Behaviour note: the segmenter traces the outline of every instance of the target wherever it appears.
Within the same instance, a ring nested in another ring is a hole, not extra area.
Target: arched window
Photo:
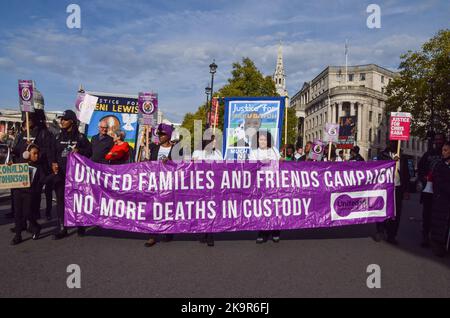
[[[368,136],[369,142],[372,142],[372,128],[370,128],[369,131],[369,138]]]

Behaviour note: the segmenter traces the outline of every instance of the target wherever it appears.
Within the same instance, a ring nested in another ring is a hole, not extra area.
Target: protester
[[[344,151],[342,150],[340,150],[339,153],[338,157],[336,157],[336,161],[338,162],[342,162],[345,161],[344,155]]]
[[[18,135],[15,146],[12,151],[14,163],[24,163],[27,161],[23,158],[23,154],[26,150],[29,144],[33,143],[39,147],[39,160],[42,165],[42,168],[46,170],[46,174],[49,174],[51,170],[51,165],[54,160],[54,146],[52,134],[48,131],[46,123],[46,117],[44,111],[40,109],[36,109],[34,113],[29,113],[29,123],[30,137],[27,141],[26,119],[22,122],[22,133]],[[40,219],[40,203],[37,205],[33,205],[33,212],[35,215],[36,219]],[[48,220],[51,217],[46,210],[46,216]],[[45,184],[40,184],[41,188],[41,192]]]
[[[446,244],[448,246],[449,242],[450,210],[450,142],[445,142],[442,148],[442,160],[434,166],[432,175],[433,181],[433,196],[430,233],[433,253],[438,256],[443,257],[445,253]]]
[[[221,161],[224,159],[220,150],[216,149],[216,141],[215,136],[211,136],[211,141],[207,140],[203,140],[202,145],[202,150],[195,150],[192,155],[192,160],[195,161]]]
[[[91,144],[84,134],[79,132],[78,121],[75,113],[71,110],[66,110],[60,118],[61,133],[56,136],[55,144],[55,160],[52,165],[53,179],[57,200],[57,231],[54,236],[56,240],[61,239],[67,236],[67,229],[64,225],[64,210],[65,206],[64,201],[65,182],[67,158],[70,153],[77,153],[88,158],[92,157],[92,148]],[[79,227],[77,232],[79,236],[83,236],[85,233],[85,228]]]
[[[6,164],[9,162],[10,150],[7,143],[8,137],[6,133],[0,132],[0,164]]]
[[[303,150],[302,146],[298,145],[297,148],[296,152],[294,156],[294,160],[297,161],[298,161],[303,154]]]
[[[336,160],[336,148],[333,143],[331,146],[330,160],[328,160],[328,155],[330,146],[327,144],[324,149],[323,158],[322,156],[322,161],[330,161],[335,162]]]
[[[390,141],[388,146],[381,154],[379,160],[391,160],[400,161],[398,162],[395,174],[395,208],[396,214],[394,219],[389,219],[383,222],[376,223],[377,231],[373,239],[378,242],[387,234],[387,242],[397,246],[398,243],[396,239],[402,214],[402,200],[409,197],[407,190],[408,189],[409,175],[406,161],[402,156],[398,157],[396,153],[398,141]]]
[[[359,154],[360,150],[359,146],[355,146],[351,149],[350,153],[350,157],[349,161],[365,161],[363,157]]]
[[[274,143],[273,137],[269,131],[265,131],[259,130],[255,136],[256,142],[253,143],[253,145],[256,149],[251,151],[249,159],[254,160],[266,161],[267,160],[276,161],[281,159],[280,154],[277,149],[273,147]],[[259,231],[256,243],[259,244],[267,242],[269,236],[272,235],[272,241],[278,243],[280,240],[280,231]]]
[[[281,155],[284,161],[295,161],[295,148],[292,144],[288,144],[286,145],[285,145],[283,150],[281,153]]]
[[[160,124],[157,129],[157,134],[159,138],[159,144],[151,143],[150,146],[150,161],[159,161],[166,162],[172,159],[174,146],[171,142],[172,132],[173,134],[174,129],[172,125],[164,124]],[[152,234],[145,244],[146,247],[151,247],[157,243],[157,236]],[[173,240],[173,235],[166,234],[162,236],[162,240],[166,242]]]
[[[113,133],[114,146],[111,149],[105,156],[106,161],[114,165],[126,164],[129,160],[130,156],[130,147],[128,143],[124,141],[126,136],[125,132],[119,130]]]
[[[304,151],[304,155],[300,157],[301,158],[297,161],[309,161],[309,154],[311,150],[313,143],[310,141],[308,141],[305,146]]]
[[[418,176],[419,180],[422,184],[422,188],[425,188],[427,181],[427,176],[432,174],[434,168],[441,160],[442,149],[444,142],[444,135],[439,133],[434,136],[432,145],[432,149],[429,149],[422,157],[418,164]],[[422,241],[421,246],[427,248],[425,247],[429,247],[429,239],[431,222],[432,208],[433,198],[433,194],[431,193],[422,192],[421,195],[420,201],[423,205],[422,216],[423,221],[422,226]]]
[[[114,145],[114,141],[112,137],[108,135],[109,126],[107,120],[103,120],[98,123],[99,134],[95,135],[91,140],[92,146],[92,155],[90,159],[94,162],[104,164],[108,164],[108,159],[106,159],[106,155],[110,152]]]
[[[41,227],[36,221],[36,217],[33,206],[40,205],[42,186],[44,183],[45,178],[47,174],[47,170],[39,160],[39,147],[31,143],[23,154],[23,159],[29,164],[30,170],[30,187],[26,188],[16,189],[14,193],[15,213],[15,236],[11,242],[12,245],[16,245],[22,243],[22,231],[26,229],[26,221],[29,222],[33,240],[39,239]]]
[[[274,141],[272,136],[269,131],[260,130],[256,133],[254,137],[255,141],[253,143],[254,148],[250,151],[249,159],[254,161],[258,160],[262,161],[269,160],[280,160],[281,156],[279,151],[274,147]]]
[[[222,161],[223,159],[222,153],[216,149],[216,140],[214,134],[210,140],[202,140],[202,150],[195,150],[192,156],[192,161]],[[212,233],[206,233],[199,242],[205,243],[212,248],[214,245],[214,237]]]

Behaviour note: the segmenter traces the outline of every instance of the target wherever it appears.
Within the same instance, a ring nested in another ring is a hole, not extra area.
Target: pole
[[[143,126],[145,127],[146,139],[145,147],[146,159],[149,160],[150,160],[149,145],[150,129],[151,128],[147,125]]]
[[[285,145],[287,145],[287,140],[288,122],[288,108],[286,104],[288,98],[286,96],[285,99]],[[284,147],[284,156],[286,159],[287,151],[287,147]]]
[[[215,135],[216,127],[217,125],[215,124],[219,121],[217,119],[218,113],[218,109],[220,104],[219,103],[219,97],[216,98],[218,98],[217,102],[217,106],[215,110],[214,125],[213,131],[213,135]]]
[[[214,73],[210,73],[212,74],[211,85],[211,96],[210,101],[209,122],[209,127],[211,127],[211,121],[210,123],[211,119],[212,107],[212,102],[214,90],[213,91],[214,77]]]
[[[30,135],[29,120],[29,114],[30,113],[26,112],[26,122],[27,138],[27,143],[29,143],[30,139]]]
[[[345,48],[345,86],[347,86],[348,70],[348,44],[346,39]]]
[[[209,93],[206,93],[206,109],[208,108],[209,102]],[[207,129],[209,120],[208,115],[208,111],[206,111],[206,122],[205,126]]]
[[[328,152],[328,161],[331,161],[331,151],[332,143],[333,142],[329,141]]]

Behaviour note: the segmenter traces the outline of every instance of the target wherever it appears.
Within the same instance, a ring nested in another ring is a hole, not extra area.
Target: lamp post
[[[210,96],[212,91],[210,85],[209,87],[209,83],[208,85],[205,89],[206,99],[206,107],[208,107],[209,103],[209,96]],[[209,119],[208,114],[208,112],[206,112],[206,126],[208,126]]]
[[[218,67],[215,63],[215,60],[213,60],[213,63],[209,65],[211,77],[211,87],[210,85],[211,91],[210,105],[210,109],[209,113],[211,114],[212,110],[212,102],[214,90],[213,91],[214,80],[214,76],[216,72]],[[211,125],[210,120],[211,116],[209,116],[208,121],[208,129]]]

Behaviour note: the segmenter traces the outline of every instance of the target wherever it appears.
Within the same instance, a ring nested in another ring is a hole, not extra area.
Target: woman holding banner
[[[277,161],[281,159],[281,156],[277,149],[272,146],[274,143],[273,138],[270,132],[268,131],[259,130],[256,134],[255,137],[256,142],[251,143],[257,147],[250,152],[249,160],[258,161]],[[259,231],[256,243],[259,244],[265,243],[271,234],[273,242],[278,243],[280,239],[280,231]]]
[[[171,125],[160,123],[157,129],[157,133],[159,140],[159,144],[154,143],[150,144],[150,150],[149,161],[159,161],[166,162],[172,159],[173,150],[174,146],[171,142],[171,138],[175,128]],[[146,247],[151,247],[157,243],[157,235],[151,235],[149,239],[145,244]],[[166,242],[173,240],[173,234],[167,234],[162,236],[162,240]]]
[[[222,153],[216,149],[216,140],[214,134],[210,140],[202,140],[202,150],[195,150],[192,156],[192,161],[222,161],[223,159]],[[200,241],[202,243],[207,243],[208,246],[213,247],[214,245],[214,238],[212,233],[206,233]]]

